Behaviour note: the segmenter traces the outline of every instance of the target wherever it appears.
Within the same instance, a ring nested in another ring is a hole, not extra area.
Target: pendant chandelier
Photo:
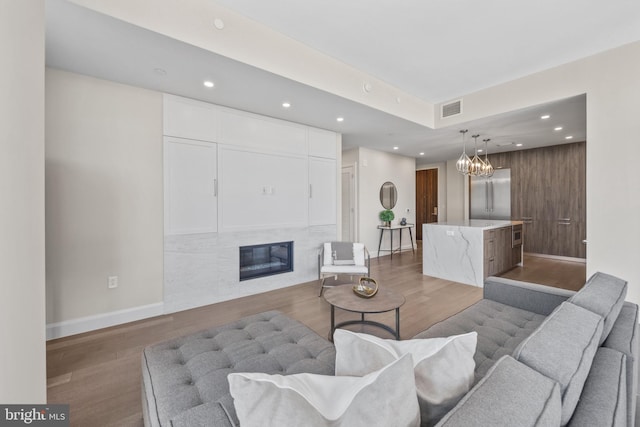
[[[475,152],[474,156],[471,160],[471,163],[469,167],[468,174],[474,176],[483,176],[483,171],[485,167],[484,163],[478,155],[477,144],[477,139],[480,135],[478,134],[472,136],[475,141],[474,146],[475,144]]]
[[[456,169],[461,173],[465,175],[469,174],[469,168],[471,164],[471,160],[466,153],[466,149],[465,134],[469,131],[465,129],[466,130],[459,130],[462,135],[463,145],[463,150],[462,154],[458,160],[456,164]]]
[[[484,164],[484,168],[482,172],[482,175],[489,177],[493,175],[494,171],[493,167],[489,161],[488,156],[488,151],[487,147],[490,140],[489,138],[482,140],[485,144],[485,150],[484,148],[485,155]]]
[[[471,159],[466,153],[466,148],[465,135],[469,130],[460,130],[463,141],[463,151],[456,163],[456,169],[464,175],[491,177],[494,172],[494,168],[488,158],[488,146],[489,138],[483,140],[484,144],[484,160],[478,155],[477,138],[481,135],[477,134],[472,136],[474,139],[474,155]]]

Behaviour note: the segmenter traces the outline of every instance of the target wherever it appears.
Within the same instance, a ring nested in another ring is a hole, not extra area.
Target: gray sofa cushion
[[[636,409],[636,395],[638,391],[638,369],[639,335],[640,329],[638,324],[639,318],[638,305],[629,302],[625,302],[615,323],[607,338],[603,344],[603,347],[614,349],[626,355],[626,373],[628,425],[630,426],[634,425]]]
[[[618,351],[601,347],[597,351],[592,364],[591,370],[584,387],[579,403],[569,424],[576,427],[627,427],[626,366],[626,356]]]
[[[436,426],[441,427],[490,426],[494,427],[533,426],[546,427],[560,425],[561,413],[561,402],[559,385],[555,382],[509,356],[505,356],[498,360],[484,378],[470,391],[463,398]]]
[[[444,337],[476,331],[478,335],[477,349],[474,358],[476,365],[475,371],[476,381],[483,377],[495,362],[503,356],[512,354],[513,350],[542,323],[546,316],[540,315],[516,308],[487,299],[480,301],[461,312],[456,314],[418,334],[414,338],[425,338]]]
[[[603,331],[599,343],[602,344],[610,333],[612,327],[618,316],[624,302],[627,290],[627,283],[626,281],[610,275],[598,272],[591,276],[582,289],[570,298],[568,301],[602,316],[604,320]]]
[[[275,374],[311,373],[332,375],[335,369],[335,350],[333,345],[302,324],[276,311],[272,311],[247,317],[232,323],[148,347],[143,351],[143,384],[148,425],[156,426],[185,425],[199,425],[200,420],[218,420],[222,425],[229,424],[223,421],[226,416],[236,426],[238,422],[226,377],[231,372],[261,372]]]
[[[514,350],[514,358],[556,381],[560,384],[562,396],[562,425],[566,425],[573,413],[577,404],[592,363],[602,333],[603,321],[600,315],[565,301],[552,313],[551,313],[538,328]]]

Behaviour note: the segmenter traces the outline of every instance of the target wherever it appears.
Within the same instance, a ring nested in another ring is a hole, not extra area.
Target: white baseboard
[[[47,324],[46,329],[47,340],[59,338],[104,328],[157,316],[164,314],[164,304],[161,302],[152,304],[90,316],[55,323]]]

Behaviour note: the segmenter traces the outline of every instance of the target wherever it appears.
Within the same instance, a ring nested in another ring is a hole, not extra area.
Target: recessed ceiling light
[[[425,153],[424,152],[420,152],[419,155],[423,156]]]
[[[519,147],[523,146],[523,144],[521,143],[517,143],[516,146]]]
[[[282,103],[282,107],[285,108],[289,108],[291,107],[291,103],[286,101]]]
[[[551,116],[547,114],[548,115],[542,115],[540,118],[544,120],[549,119]]]
[[[561,126],[557,126],[559,127],[555,127],[554,130],[555,131],[559,131],[563,129],[563,127]]]
[[[225,25],[224,21],[223,20],[219,18],[215,18],[214,21],[214,27],[219,30],[220,30],[224,29]]]
[[[342,117],[338,117],[335,119],[339,122],[343,122],[344,120],[344,118]]]
[[[393,148],[394,150],[398,150],[400,148],[398,146],[394,146]]]
[[[569,140],[574,138],[573,137],[572,135],[571,135],[567,135],[569,136],[565,136],[565,139]]]
[[[205,87],[209,88],[213,88],[215,86],[213,82],[211,81],[204,81],[204,83],[203,83]]]
[[[480,152],[483,152],[483,149],[479,149],[476,151]]]

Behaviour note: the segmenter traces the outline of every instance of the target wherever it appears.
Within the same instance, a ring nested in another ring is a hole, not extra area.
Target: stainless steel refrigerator
[[[510,169],[496,169],[492,177],[471,177],[470,184],[470,219],[478,219],[511,220],[511,178]]]

